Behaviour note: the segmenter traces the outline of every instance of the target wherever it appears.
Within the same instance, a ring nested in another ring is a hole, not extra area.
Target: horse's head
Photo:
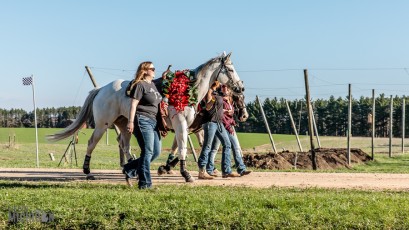
[[[236,71],[230,58],[231,54],[230,52],[228,55],[222,54],[219,58],[220,64],[219,68],[217,72],[216,80],[218,80],[221,84],[226,85],[232,90],[234,95],[243,95],[244,90],[244,85]]]
[[[237,114],[239,120],[242,122],[246,121],[248,119],[249,115],[247,111],[246,106],[244,99],[244,95],[242,94],[238,95],[234,95],[233,93],[232,97],[234,104],[234,108],[238,111],[234,113]]]

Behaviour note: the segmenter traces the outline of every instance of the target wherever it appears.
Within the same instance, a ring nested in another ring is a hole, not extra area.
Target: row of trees
[[[332,96],[328,99],[318,99],[313,102],[314,114],[319,135],[332,136],[345,136],[347,131],[348,113],[348,98],[336,98]],[[289,114],[287,110],[285,99],[267,98],[262,104],[267,119],[272,133],[287,134],[293,134]],[[37,121],[38,127],[49,128],[60,127],[65,127],[70,124],[80,111],[80,107],[61,107],[59,108],[53,108],[37,109]],[[352,104],[352,135],[357,136],[371,136],[371,126],[372,98],[366,97],[361,97],[358,99],[353,99]],[[0,127],[34,127],[34,113],[25,111],[21,109],[12,109],[10,110],[0,109]],[[389,132],[390,98],[382,94],[376,98],[375,124],[376,130],[376,136],[387,137]],[[262,133],[267,131],[257,101],[247,103],[247,109],[249,113],[249,119],[243,123],[239,123],[238,132],[253,132]],[[308,129],[306,105],[305,100],[288,101],[299,134],[306,134]],[[402,120],[402,98],[396,96],[393,101],[393,132],[394,136],[401,136],[402,132],[401,128]],[[405,128],[405,133],[409,133],[409,128],[407,124]],[[408,118],[406,114],[406,121]]]
[[[344,136],[347,134],[348,120],[348,98],[336,98],[332,96],[328,99],[320,99],[313,101],[314,115],[319,135],[330,136]],[[275,98],[271,99],[267,98],[262,104],[270,129],[272,133],[287,134],[292,134],[293,132],[289,115],[284,98],[279,99]],[[352,100],[352,127],[351,131],[353,136],[371,136],[372,108],[372,97],[359,97],[361,98]],[[381,137],[385,137],[389,135],[390,97],[386,97],[382,94],[375,99],[375,135]],[[260,110],[258,103],[255,101],[247,104],[247,109],[249,113],[249,118],[245,123],[241,123],[237,130],[240,132],[266,132],[266,128]],[[288,102],[295,123],[299,134],[308,134],[308,121],[305,100],[294,100]],[[393,100],[393,136],[401,136],[402,132],[401,128],[402,120],[402,106],[403,98],[395,96]],[[405,133],[408,133],[409,127],[406,122]],[[406,121],[409,115],[406,113]]]
[[[38,107],[36,111],[37,119],[37,126],[40,128],[60,128],[65,127],[70,124],[80,111],[81,107],[73,107],[48,108],[38,109]],[[0,109],[0,127],[34,127],[34,111],[27,112],[21,109],[12,109],[10,110]]]

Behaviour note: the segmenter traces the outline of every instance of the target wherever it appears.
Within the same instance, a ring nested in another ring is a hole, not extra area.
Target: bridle
[[[220,68],[217,74],[216,79],[218,79],[220,74],[222,71],[223,70],[225,71],[228,78],[227,85],[232,91],[234,95],[241,95],[244,90],[245,89],[241,87],[239,83],[243,81],[237,80],[239,81],[234,81],[233,77],[231,74],[232,70],[227,67],[225,58],[221,58],[221,61]]]
[[[233,95],[232,97],[233,99],[235,109],[236,107],[239,111],[240,110],[246,109],[246,105],[244,101],[244,96],[242,95]],[[241,102],[240,100],[242,96],[243,98],[243,99]],[[237,100],[234,99],[236,98]],[[238,103],[239,102],[241,103]]]

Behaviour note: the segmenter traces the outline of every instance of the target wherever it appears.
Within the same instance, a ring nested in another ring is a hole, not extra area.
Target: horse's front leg
[[[161,165],[158,169],[158,175],[169,174],[174,174],[173,170],[171,169],[174,168],[176,166],[179,161],[179,157],[177,156],[176,155],[178,151],[178,146],[176,136],[175,136],[173,140],[173,145],[172,143],[171,151],[166,162],[166,165]]]
[[[186,182],[193,182],[194,180],[193,178],[187,170],[186,167],[187,144],[188,128],[187,122],[185,116],[184,117],[182,113],[176,113],[172,107],[169,114],[171,118],[172,124],[173,127],[175,131],[175,135],[177,142],[178,150],[178,154],[180,165],[180,172],[183,177],[184,177]]]

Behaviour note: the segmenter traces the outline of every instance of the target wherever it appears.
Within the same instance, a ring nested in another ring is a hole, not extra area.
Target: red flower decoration
[[[175,71],[175,76],[169,88],[168,94],[169,96],[169,104],[174,106],[177,111],[177,112],[184,111],[184,107],[188,105],[189,103],[189,82],[190,82],[189,78],[185,75],[183,71]]]

